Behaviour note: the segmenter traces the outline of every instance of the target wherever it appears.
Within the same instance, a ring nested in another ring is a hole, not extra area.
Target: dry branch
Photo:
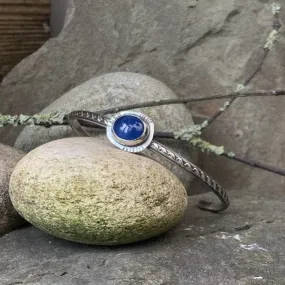
[[[235,92],[227,94],[218,94],[211,96],[207,97],[195,98],[186,98],[170,99],[151,101],[141,103],[137,103],[129,105],[121,106],[101,111],[102,114],[115,113],[121,111],[129,110],[134,109],[152,107],[165,105],[176,104],[194,103],[206,101],[220,99],[225,99],[243,97],[271,97],[285,95],[285,89],[278,89],[276,90],[261,90],[255,91],[239,92]]]

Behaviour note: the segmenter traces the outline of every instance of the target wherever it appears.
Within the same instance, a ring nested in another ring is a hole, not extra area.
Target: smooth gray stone
[[[1,236],[24,224],[25,222],[21,217],[16,211],[13,206],[13,205],[9,196],[9,183],[10,177],[15,167],[19,160],[20,160],[24,157],[25,153],[19,150],[6,145],[0,144],[0,236]]]

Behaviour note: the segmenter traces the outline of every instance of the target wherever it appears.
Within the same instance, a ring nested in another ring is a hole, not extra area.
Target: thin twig
[[[198,102],[214,100],[219,99],[227,99],[229,98],[234,99],[240,97],[266,97],[285,96],[285,89],[277,89],[275,90],[262,90],[242,92],[243,91],[228,93],[230,94],[217,94],[212,96],[201,98],[187,98],[167,99],[154,101],[150,101],[128,105],[112,108],[96,112],[103,114],[108,114],[115,113],[121,111],[150,107],[166,105],[177,104],[194,103]],[[63,125],[67,124],[67,120],[68,114],[63,114],[59,112],[48,114],[22,115],[24,114],[16,115],[0,115],[0,127],[7,125],[40,125],[48,127],[54,125]]]
[[[234,156],[230,155],[232,154],[228,152],[229,153],[225,153],[221,154],[221,156],[237,161],[250,166],[254,168],[258,168],[261,169],[280,175],[285,176],[285,169],[277,168],[279,167],[270,166],[260,162],[253,160],[245,158],[243,158],[235,154]]]
[[[0,122],[4,126],[9,124],[14,126],[19,125],[34,125],[46,127],[56,126],[63,125],[69,125],[66,119],[66,115],[63,119],[63,114],[58,113],[54,113],[52,117],[52,122],[50,119],[52,114],[48,115],[42,116],[37,115],[33,116],[24,116],[21,120],[19,116],[8,116],[10,120],[7,120],[7,116],[5,116],[6,120],[1,122],[1,117],[5,117],[0,115]],[[230,152],[225,152],[218,154],[215,152],[211,152],[225,157],[243,163],[252,167],[261,169],[277,174],[285,176],[285,170],[274,167],[252,160],[244,158]],[[170,132],[155,132],[154,137],[157,139],[182,139],[176,137],[174,133]],[[93,124],[86,124],[87,127],[101,129],[103,128],[98,127]],[[201,145],[198,144],[194,146],[197,148],[201,148]],[[213,147],[219,148],[219,147],[211,145]],[[81,123],[84,125],[84,122]]]
[[[242,86],[244,87],[248,85],[251,81],[261,69],[266,58],[271,48],[276,37],[276,35],[278,31],[281,26],[281,24],[279,20],[279,15],[278,15],[280,7],[272,7],[274,16],[273,23],[273,30],[268,37],[266,43],[264,47],[264,54],[262,58],[260,63],[250,76],[246,79]],[[230,107],[238,97],[235,97],[230,100],[213,115],[207,120],[206,121],[207,123],[203,129],[206,129]],[[269,37],[271,36],[273,31],[274,36],[273,40]]]
[[[260,90],[256,91],[238,92],[234,92],[227,94],[217,94],[212,96],[200,98],[189,98],[167,99],[154,101],[150,101],[128,105],[116,107],[104,110],[99,112],[102,114],[106,114],[115,113],[122,111],[134,109],[152,107],[165,105],[178,104],[194,103],[219,99],[223,99],[243,97],[261,97],[280,96],[285,95],[285,89],[279,89],[275,90]]]
[[[245,158],[242,157],[232,152],[226,151],[221,152],[223,153],[218,154],[217,152],[206,150],[208,153],[213,154],[227,158],[244,164],[250,166],[254,168],[262,169],[264,170],[278,175],[285,176],[285,169],[280,168],[268,165],[251,159]],[[155,134],[155,138],[158,139],[175,139],[174,133],[170,132],[156,132]],[[205,151],[205,148],[202,148],[200,144],[195,144],[195,147],[204,151]],[[221,149],[222,147],[215,146],[210,144],[212,147]],[[208,142],[201,140],[202,141],[206,144],[208,144]],[[177,138],[180,139],[182,138]]]
[[[230,99],[230,100],[225,103],[223,107],[219,108],[219,110],[213,115],[208,119],[206,121],[207,123],[203,129],[205,129],[210,125],[221,115],[231,106],[236,99],[237,97],[233,98]]]

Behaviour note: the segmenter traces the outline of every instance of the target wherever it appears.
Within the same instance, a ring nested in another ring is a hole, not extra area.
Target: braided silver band
[[[158,142],[154,140],[149,139],[150,143],[148,143],[147,148],[152,151],[162,156],[172,162],[176,164],[185,170],[189,172],[199,179],[205,184],[211,188],[213,192],[219,199],[221,203],[216,203],[208,202],[203,200],[199,201],[197,205],[200,209],[209,211],[214,212],[220,212],[228,208],[230,204],[226,191],[213,179],[203,171],[195,165],[170,149],[166,147]],[[106,116],[91,112],[85,111],[74,111],[68,115],[68,120],[71,127],[78,136],[91,136],[90,133],[83,128],[83,122],[89,124],[94,124],[101,127],[108,128],[110,125],[111,119],[108,119]],[[119,146],[122,149],[126,151],[132,151],[130,147]],[[107,134],[109,138],[114,144],[118,146],[110,136],[107,130]],[[135,151],[140,151],[144,148],[140,147]],[[147,117],[141,114],[141,116]]]

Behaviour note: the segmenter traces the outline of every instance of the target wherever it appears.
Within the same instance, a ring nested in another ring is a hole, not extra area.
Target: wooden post
[[[50,10],[51,0],[0,0],[0,80],[18,63],[24,58],[34,52],[47,41],[50,36],[50,29],[48,25],[48,21],[50,17]]]

